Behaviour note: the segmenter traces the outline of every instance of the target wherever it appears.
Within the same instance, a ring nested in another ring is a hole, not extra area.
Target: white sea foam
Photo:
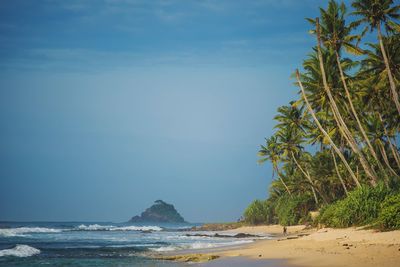
[[[127,226],[125,227],[117,227],[109,229],[112,231],[161,231],[162,229],[161,227],[155,226]]]
[[[10,249],[8,249],[0,250],[0,257],[7,256],[23,257],[27,257],[35,255],[40,253],[40,250],[30,246],[26,245],[16,245],[14,248]]]
[[[216,233],[197,233],[201,235],[196,235],[196,233],[194,234],[183,235],[167,236],[166,239],[171,240],[222,240],[221,237],[217,237],[213,235]],[[229,239],[244,240],[267,239],[271,239],[271,237],[270,236],[262,235],[261,234],[256,237],[254,236],[242,238],[236,238],[235,236],[236,234],[223,233],[219,233],[224,235],[226,237],[223,237]]]
[[[166,252],[180,250],[184,250],[191,249],[195,250],[200,249],[204,249],[220,247],[231,246],[249,243],[253,242],[253,240],[236,240],[238,241],[226,242],[213,243],[207,242],[195,242],[190,244],[174,245],[165,246],[157,248],[151,248],[150,250],[158,252]]]
[[[110,245],[105,247],[114,248],[129,248],[144,247],[142,248],[150,247],[154,246],[154,244],[127,244],[123,245]]]
[[[178,250],[183,248],[176,246],[163,246],[165,247],[153,248],[149,249],[156,252],[166,252]]]
[[[78,230],[89,231],[106,231],[114,226],[102,225],[96,224],[86,225],[82,224],[77,227]]]
[[[225,242],[211,243],[201,242],[197,242],[193,243],[190,245],[190,249],[202,249],[218,247],[232,246],[237,245],[251,243],[255,241],[251,240],[235,240],[237,241]]]
[[[0,229],[0,236],[7,237],[20,236],[24,236],[24,234],[35,233],[57,233],[62,231],[62,229],[58,229],[39,227],[21,227],[17,228],[4,228]]]
[[[161,231],[162,229],[161,227],[155,226],[130,226],[118,227],[110,225],[100,225],[96,224],[88,225],[84,225],[82,224],[77,227],[78,230],[89,231]]]
[[[202,240],[213,239],[213,237],[211,236],[196,236],[178,235],[175,235],[171,236],[167,236],[166,239],[169,240]]]

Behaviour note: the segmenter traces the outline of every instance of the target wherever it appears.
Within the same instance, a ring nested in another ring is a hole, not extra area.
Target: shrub
[[[387,196],[383,203],[381,205],[381,212],[380,210],[379,216],[377,220],[377,224],[381,229],[388,230],[400,229],[400,193],[395,194]]]
[[[377,219],[381,209],[381,204],[390,193],[390,192],[384,185],[380,184],[374,188],[363,186],[349,193],[349,195],[344,199],[336,202],[322,209],[318,221],[323,224],[333,227],[347,227],[351,226],[364,225],[372,223]]]
[[[299,222],[303,222],[303,223],[307,221],[309,217],[309,211],[314,208],[313,200],[312,200],[311,196],[305,195],[300,196],[296,196],[282,195],[278,200],[275,209],[280,225],[286,225],[286,226],[298,224]]]
[[[247,207],[244,213],[244,219],[246,223],[258,225],[256,224],[270,223],[271,219],[271,211],[270,202],[266,201],[259,200],[255,200]]]

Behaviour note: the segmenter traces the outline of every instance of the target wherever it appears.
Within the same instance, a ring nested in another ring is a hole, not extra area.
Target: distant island
[[[149,208],[142,212],[140,216],[135,216],[130,219],[129,222],[134,223],[152,222],[153,223],[183,223],[185,222],[184,218],[180,215],[172,204],[169,204],[161,200],[156,200],[154,204]]]

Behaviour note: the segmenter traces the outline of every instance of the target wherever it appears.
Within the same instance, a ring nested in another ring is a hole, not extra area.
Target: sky
[[[305,18],[318,16],[318,6],[326,5],[327,1],[307,0],[249,0],[243,1],[179,0],[73,0],[69,1],[53,0],[23,1],[0,1],[0,220],[29,221],[126,221],[160,199],[173,204],[188,222],[217,222],[237,220],[251,200],[267,198],[272,166],[256,164],[258,148],[273,131],[276,108],[296,98],[297,91],[290,76],[310,51],[316,40],[307,33],[310,28]]]

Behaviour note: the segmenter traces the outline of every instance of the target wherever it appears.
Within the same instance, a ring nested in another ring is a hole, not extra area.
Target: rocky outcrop
[[[230,235],[220,234],[217,233],[212,235],[208,234],[186,234],[187,237],[205,237],[222,238],[261,238],[262,236],[250,234],[244,233],[238,233],[234,235]]]
[[[130,219],[129,222],[136,223],[142,223],[146,222],[157,223],[184,223],[185,221],[183,217],[179,214],[172,204],[169,204],[161,200],[157,200],[151,207],[142,212],[140,216],[135,216]]]

